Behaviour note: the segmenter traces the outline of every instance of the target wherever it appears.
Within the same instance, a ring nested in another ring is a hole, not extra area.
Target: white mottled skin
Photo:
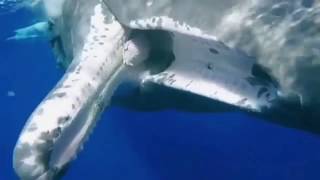
[[[77,149],[81,147],[90,129],[95,123],[96,119],[94,114],[94,118],[90,118],[90,107],[94,105],[99,106],[101,112],[105,104],[95,104],[98,98],[106,98],[112,94],[104,91],[112,91],[112,88],[105,88],[106,85],[111,83],[114,78],[124,66],[122,61],[123,43],[126,37],[126,31],[118,22],[114,20],[109,24],[105,22],[105,18],[102,10],[104,5],[98,4],[94,8],[94,12],[91,18],[90,26],[90,30],[85,40],[82,53],[77,56],[69,67],[67,72],[57,85],[37,108],[27,122],[20,136],[15,149],[14,164],[15,169],[20,178],[26,180],[36,179],[44,173],[61,169],[71,160],[76,153]],[[61,160],[56,159],[61,157],[50,158],[55,152],[55,147],[58,142],[64,140],[60,138],[64,132],[73,130],[68,128],[73,127],[85,115],[89,117],[81,121],[88,126],[81,127],[83,133],[76,134],[72,141],[65,145],[64,150],[58,149],[62,152],[72,151],[70,153],[64,154]],[[103,38],[96,41],[94,36],[107,35]],[[51,176],[44,179],[50,179],[54,177],[54,173],[46,173]],[[55,164],[49,161],[57,161]],[[100,103],[105,102],[101,100]]]
[[[131,28],[142,29],[162,29],[164,30],[176,32],[193,36],[198,37],[200,37],[204,39],[208,39],[210,40],[217,41],[217,37],[207,34],[200,29],[196,27],[193,27],[189,25],[184,22],[180,22],[170,17],[166,16],[153,16],[155,17],[150,17],[142,19],[134,20],[130,21],[129,25]]]

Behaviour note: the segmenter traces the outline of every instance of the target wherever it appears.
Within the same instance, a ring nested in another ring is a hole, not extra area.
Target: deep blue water
[[[318,180],[320,176],[320,137],[308,133],[271,124],[239,112],[221,113],[187,113],[172,111],[168,111],[148,113],[134,112],[119,108],[110,108],[103,116],[89,140],[84,149],[73,163],[64,179],[85,180],[89,179],[128,180],[175,180],[179,179],[220,180],[240,179],[249,180]],[[48,45],[45,41],[18,42],[8,42],[3,40],[11,34],[14,29],[32,23],[30,16],[27,12],[20,12],[13,14],[0,16],[0,138],[0,180],[12,180],[17,179],[12,168],[12,151],[20,131],[29,115],[62,75],[62,71],[56,68],[53,56]],[[8,91],[15,91],[15,96],[8,96]]]

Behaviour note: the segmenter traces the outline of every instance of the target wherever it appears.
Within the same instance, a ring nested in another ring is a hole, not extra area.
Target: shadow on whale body
[[[257,114],[255,115],[261,118],[270,122],[282,125],[287,127],[292,128],[298,129],[316,134],[320,134],[320,114],[318,111],[318,104],[311,104],[301,105],[295,101],[291,101],[280,98],[274,102],[272,108],[264,110],[262,114]]]
[[[302,106],[296,99],[288,100],[280,97],[272,102],[272,107],[262,109],[262,112],[254,112],[221,102],[198,95],[155,84],[147,84],[143,89],[138,87],[126,94],[121,93],[131,85],[125,84],[121,84],[112,100],[113,105],[127,108],[131,110],[142,112],[152,112],[173,109],[183,112],[204,113],[229,112],[243,112],[268,122],[280,125],[285,127],[297,129],[320,135],[320,114],[317,110],[316,105],[310,104]]]

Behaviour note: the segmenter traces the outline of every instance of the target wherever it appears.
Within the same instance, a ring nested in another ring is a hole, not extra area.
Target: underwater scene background
[[[88,179],[132,180],[136,179],[143,180],[199,179],[208,180],[216,179],[223,180],[238,179],[281,180],[285,179],[296,180],[316,180],[320,178],[320,136],[271,124],[241,112],[217,113],[190,113],[167,110],[159,112],[135,112],[119,107],[111,107],[103,116],[79,156],[70,167],[69,171],[63,179],[83,180]],[[33,23],[30,12],[20,10],[15,13],[0,15],[0,23],[0,130],[0,180],[12,180],[17,179],[12,168],[12,152],[20,131],[29,115],[63,74],[62,70],[58,69],[49,45],[45,40],[25,41],[6,41],[6,37],[12,36],[13,30]]]

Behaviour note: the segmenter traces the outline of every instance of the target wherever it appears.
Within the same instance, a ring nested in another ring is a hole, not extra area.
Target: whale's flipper
[[[54,179],[59,176],[81,148],[83,144],[107,103],[121,77],[121,73],[125,66],[122,59],[123,49],[123,43],[127,37],[128,31],[118,23],[112,15],[108,11],[107,7],[97,1],[90,1],[90,7],[84,7],[77,3],[85,2],[87,1],[67,1],[75,3],[68,6],[72,10],[77,7],[87,8],[86,11],[80,9],[76,9],[79,14],[74,11],[66,11],[66,13],[70,13],[74,16],[65,16],[62,23],[57,20],[55,25],[63,39],[65,45],[69,42],[69,46],[64,46],[64,50],[68,48],[72,50],[73,58],[65,74],[55,87],[41,103],[36,109],[30,117],[21,133],[15,148],[13,163],[15,170],[21,179],[47,179],[45,180]],[[78,31],[84,27],[88,27],[87,31]],[[87,16],[80,16],[85,13],[91,14]],[[82,17],[81,21],[78,20]]]
[[[260,66],[255,63],[255,59],[247,56],[243,53],[237,50],[229,48],[222,43],[213,39],[206,39],[178,33],[173,33],[172,38],[173,45],[172,50],[174,59],[169,67],[160,73],[143,76],[142,87],[149,83],[154,83],[160,85],[191,93],[229,104],[254,111],[258,112],[265,108],[269,108],[277,95],[276,83],[272,79]]]

